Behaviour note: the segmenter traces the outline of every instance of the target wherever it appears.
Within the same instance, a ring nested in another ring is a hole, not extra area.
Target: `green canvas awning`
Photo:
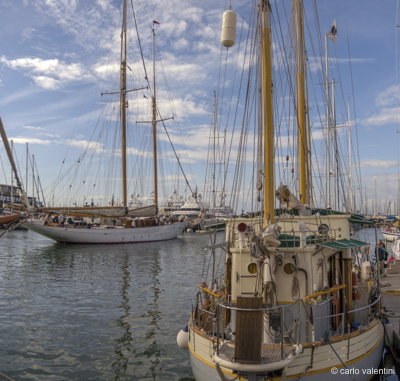
[[[322,243],[321,242],[321,246],[332,249],[337,250],[339,250],[349,248],[354,248],[361,247],[369,245],[369,244],[365,242],[352,239],[340,239],[342,240],[329,241]]]

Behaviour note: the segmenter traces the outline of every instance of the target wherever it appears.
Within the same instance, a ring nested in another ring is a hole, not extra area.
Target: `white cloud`
[[[329,57],[329,66],[333,66],[339,64],[350,64],[348,63],[357,64],[372,63],[376,61],[374,58],[347,58],[333,57]],[[308,57],[308,61],[309,67],[311,71],[318,71],[325,70],[325,57],[321,57],[311,56],[312,57]]]
[[[25,144],[27,143],[32,144],[47,145],[54,144],[54,141],[50,140],[40,139],[41,138],[23,137],[19,136],[15,137],[12,137],[8,139],[16,144]]]
[[[99,142],[93,141],[82,140],[74,139],[43,139],[34,137],[20,136],[12,137],[8,140],[11,140],[16,144],[27,144],[25,143],[40,145],[66,145],[84,149],[88,151],[99,153],[105,152],[103,144]],[[58,135],[48,134],[43,135],[53,138],[58,138]]]
[[[71,139],[65,139],[67,140],[54,141],[57,143],[61,144],[65,144],[76,147],[81,148],[87,149],[89,151],[98,152],[96,153],[101,153],[105,151],[102,143],[94,141],[81,140]]]
[[[5,56],[0,57],[0,62],[14,70],[21,70],[26,72],[30,75],[37,85],[46,89],[56,89],[62,84],[70,81],[81,80],[88,77],[80,63],[68,63],[55,59],[45,59],[28,57],[16,59],[7,59]]]
[[[2,105],[6,105],[20,100],[26,97],[29,97],[40,91],[35,87],[31,86],[32,87],[27,87],[23,89],[0,98],[0,104]]]
[[[173,42],[173,45],[174,49],[181,50],[187,48],[189,45],[189,43],[187,39],[183,38],[180,38]]]
[[[379,107],[386,106],[391,106],[400,102],[400,84],[396,84],[389,87],[378,94],[375,100],[375,104]]]
[[[57,80],[50,77],[44,76],[32,76],[33,79],[37,85],[45,89],[52,90],[54,90],[58,88],[59,87],[59,83]]]
[[[26,125],[21,127],[24,129],[32,130],[37,131],[44,131],[46,130],[42,127],[32,126]]]
[[[385,168],[392,167],[397,165],[397,161],[393,160],[383,160],[375,159],[377,160],[370,159],[372,160],[362,160],[361,162],[361,166],[364,167],[370,167]]]
[[[378,126],[382,125],[398,123],[400,122],[400,107],[394,107],[392,108],[383,108],[380,110],[374,115],[368,117],[360,121],[364,124],[367,125]]]

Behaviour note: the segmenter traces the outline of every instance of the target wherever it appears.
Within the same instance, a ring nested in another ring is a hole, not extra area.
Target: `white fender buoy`
[[[188,327],[187,325],[179,331],[176,338],[178,346],[183,349],[188,349],[189,336]]]
[[[224,12],[223,16],[221,36],[221,44],[227,48],[231,47],[235,44],[236,26],[236,21],[237,17],[235,12],[231,10],[228,10]]]

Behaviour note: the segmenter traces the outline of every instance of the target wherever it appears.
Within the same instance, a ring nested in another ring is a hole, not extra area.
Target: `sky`
[[[20,168],[23,174],[25,142],[29,143],[30,151],[35,157],[43,186],[48,191],[57,179],[66,160],[77,160],[90,139],[106,104],[113,102],[102,96],[102,92],[115,90],[118,79],[119,42],[121,5],[119,0],[1,0],[0,5],[0,115],[9,138],[13,140]],[[314,3],[318,5],[318,16],[322,35],[329,30],[332,20],[336,19],[338,34],[334,43],[329,43],[332,62],[330,69],[337,82],[343,105],[350,98],[353,136],[357,138],[364,192],[370,214],[375,206],[384,212],[390,200],[392,214],[398,197],[398,169],[400,134],[400,84],[398,20],[397,0],[354,0],[333,2],[329,0],[305,1],[305,8],[312,15],[307,19],[312,23]],[[155,26],[162,69],[168,82],[168,88],[162,85],[158,93],[160,111],[164,117],[174,116],[174,121],[166,122],[192,187],[202,188],[207,157],[209,128],[212,120],[212,92],[218,85],[221,50],[219,43],[222,12],[229,7],[238,13],[238,26],[251,1],[137,0],[133,2],[146,63],[151,67],[151,28],[155,19],[161,24]],[[7,182],[8,169],[1,169],[0,182]],[[308,51],[309,63],[320,60],[313,51]],[[284,5],[289,8],[289,0],[275,0],[271,4]],[[142,74],[138,74],[136,86],[146,85]],[[2,164],[6,167],[6,156],[1,148]],[[137,55],[131,69],[141,64]],[[138,104],[146,102],[143,93]],[[238,45],[230,49],[232,56]],[[337,119],[344,119],[345,111]],[[172,150],[166,149],[172,159]],[[105,147],[96,146],[97,152]]]

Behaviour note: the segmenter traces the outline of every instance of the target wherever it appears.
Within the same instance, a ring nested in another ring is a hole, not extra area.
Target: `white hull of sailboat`
[[[330,345],[317,342],[313,349],[312,345],[304,349],[303,352],[296,356],[292,362],[283,369],[283,373],[279,380],[312,380],[337,381],[339,377],[361,380],[368,380],[372,377],[372,373],[378,369],[383,349],[383,328],[381,323],[376,321],[373,327],[349,339],[345,337],[341,340],[336,340]],[[192,331],[190,335],[192,339],[189,345],[190,359],[194,376],[197,381],[221,380],[220,376],[213,358],[211,341],[207,338]],[[238,375],[234,370],[222,367],[218,368],[223,374],[226,380],[237,380]],[[261,376],[260,371],[256,377],[252,378],[241,373],[241,380],[254,380],[262,381],[270,378]],[[336,352],[332,351],[332,346]]]
[[[148,242],[169,240],[175,238],[181,233],[184,228],[184,223],[177,223],[139,228],[128,228],[120,227],[104,228],[100,227],[84,228],[68,227],[50,226],[34,222],[28,222],[22,225],[28,229],[54,240],[58,242],[66,243],[87,244],[112,244],[131,243]]]
[[[391,247],[393,253],[396,260],[400,260],[400,237],[398,237],[393,241],[392,245],[392,249]]]
[[[394,232],[386,231],[382,231],[383,237],[388,241],[393,241],[397,238],[400,237],[400,232]]]

